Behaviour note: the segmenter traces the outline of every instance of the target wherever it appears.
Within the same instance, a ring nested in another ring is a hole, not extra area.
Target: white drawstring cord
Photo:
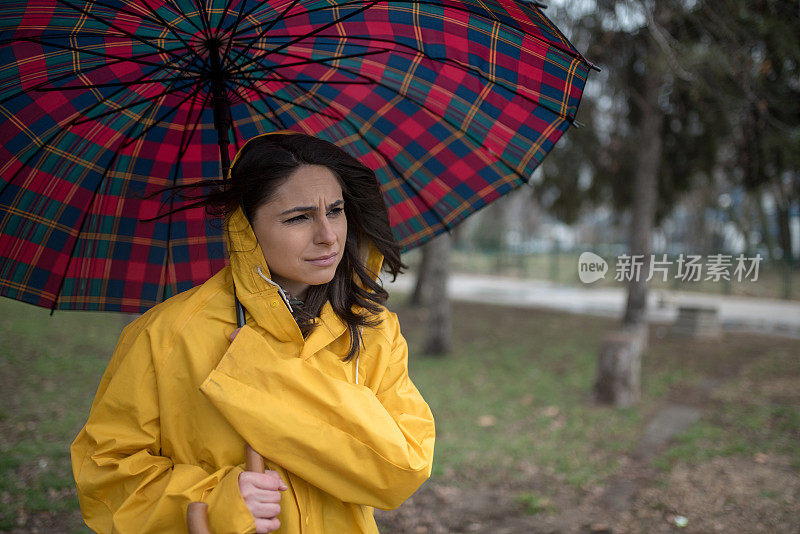
[[[359,361],[361,349],[361,343],[363,339],[362,337],[363,335],[363,327],[359,326],[359,349],[357,353],[356,366],[356,371],[355,384],[358,385],[359,383]]]
[[[276,283],[270,279],[265,275],[263,273],[260,266],[257,266],[257,271],[260,276],[266,281],[277,288],[282,298],[286,304],[290,312],[293,313],[293,310],[288,298],[282,289],[279,284]]]

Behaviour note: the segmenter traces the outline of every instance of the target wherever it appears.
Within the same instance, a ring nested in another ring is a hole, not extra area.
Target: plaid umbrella
[[[4,0],[0,11],[0,295],[51,308],[139,312],[176,293],[204,281],[226,263],[221,228],[209,224],[202,209],[187,210],[156,221],[142,221],[157,215],[163,201],[171,208],[180,208],[180,198],[145,196],[167,186],[225,175],[230,155],[249,137],[274,130],[293,130],[333,141],[374,169],[382,185],[395,235],[407,250],[452,227],[499,196],[523,184],[573,120],[590,66],[534,4],[507,0],[376,1],[292,0]]]

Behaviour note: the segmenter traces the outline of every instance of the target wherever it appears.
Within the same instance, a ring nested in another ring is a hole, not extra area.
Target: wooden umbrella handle
[[[245,451],[245,460],[246,470],[253,472],[264,473],[265,469],[265,462],[263,457],[248,444],[247,443]]]
[[[207,503],[201,502],[190,502],[187,507],[187,524],[189,534],[212,534],[210,528],[208,521],[208,507]],[[245,451],[245,463],[247,471],[263,473],[265,470],[265,462],[263,457],[247,443]]]
[[[190,502],[187,507],[187,524],[189,534],[212,534],[208,520],[208,505],[204,502]]]

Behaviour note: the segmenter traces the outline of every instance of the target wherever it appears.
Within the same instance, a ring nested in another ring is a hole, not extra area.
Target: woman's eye
[[[285,223],[289,223],[300,222],[300,221],[308,219],[308,215],[300,215],[295,217],[293,217],[283,222]]]
[[[344,211],[344,209],[340,207],[338,207],[331,209],[328,213],[328,215],[331,215],[336,216],[342,214]]]

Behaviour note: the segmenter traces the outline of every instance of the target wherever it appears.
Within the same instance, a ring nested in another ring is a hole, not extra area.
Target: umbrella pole
[[[222,179],[229,179],[230,166],[229,145],[230,141],[229,137],[232,126],[230,103],[225,84],[220,56],[221,41],[213,37],[207,43],[211,68],[211,87],[213,99],[213,111],[215,128],[217,133],[220,156]],[[237,327],[242,327],[245,323],[244,309],[236,294],[235,284],[233,288],[236,311]]]

